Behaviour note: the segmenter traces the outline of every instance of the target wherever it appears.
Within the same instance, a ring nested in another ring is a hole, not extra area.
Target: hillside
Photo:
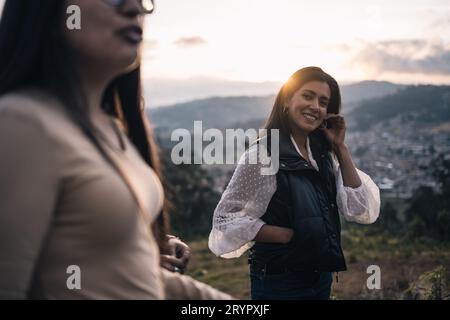
[[[160,129],[191,128],[195,120],[202,120],[204,128],[237,128],[236,123],[243,124],[247,122],[256,121],[261,124],[268,116],[275,100],[275,95],[259,97],[215,97],[187,102],[154,109],[148,109],[147,111],[155,127]],[[381,97],[395,92],[404,86],[387,82],[365,81],[359,83],[343,86],[341,87],[344,113],[348,113],[355,108],[360,101]]]
[[[440,86],[422,85],[420,86],[410,86],[386,96],[363,101],[351,114],[351,119],[354,123],[357,130],[366,130],[381,122],[389,120],[402,115],[403,121],[412,122],[418,125],[438,125],[450,121],[450,86]]]
[[[192,128],[194,121],[203,120],[203,128],[230,128],[238,121],[243,122],[266,117],[270,111],[274,99],[273,95],[264,97],[217,97],[193,101],[156,109],[148,111],[154,125],[158,128],[165,128],[169,129],[176,128]]]
[[[405,87],[404,85],[396,84],[384,81],[363,81],[357,83],[346,85],[341,88],[343,100],[344,104],[351,104],[353,105],[363,100],[367,100],[381,97],[392,94],[401,89]]]
[[[412,243],[399,238],[382,234],[368,236],[364,233],[353,231],[344,235],[344,248],[348,270],[339,274],[339,282],[333,282],[332,293],[332,299],[341,300],[373,300],[384,299],[405,300],[428,299],[450,299],[450,249],[448,245],[441,245]],[[188,269],[188,274],[240,299],[250,299],[250,287],[249,272],[246,253],[238,259],[224,259],[216,257],[209,251],[206,241],[198,241],[189,243],[194,253]],[[366,271],[369,265],[378,265],[381,270],[381,290],[369,290],[366,286],[366,281],[369,276]]]

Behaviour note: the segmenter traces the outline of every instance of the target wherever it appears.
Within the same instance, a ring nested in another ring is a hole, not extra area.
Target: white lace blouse
[[[209,248],[215,254],[224,258],[235,258],[240,256],[254,244],[253,240],[265,222],[260,219],[266,211],[268,205],[276,190],[276,175],[262,175],[260,170],[264,164],[249,164],[249,159],[254,152],[258,152],[257,146],[253,144],[242,156],[233,175],[214,212],[212,229],[209,236]],[[356,188],[343,186],[343,180],[338,161],[336,157],[332,152],[333,166],[336,179],[337,191],[337,204],[339,212],[346,220],[364,224],[371,224],[378,218],[380,206],[380,195],[378,187],[368,175],[357,169],[362,184]],[[312,165],[315,169],[319,171],[317,164],[312,155],[308,138],[307,143],[307,152]],[[293,144],[300,155],[301,153],[291,135]]]

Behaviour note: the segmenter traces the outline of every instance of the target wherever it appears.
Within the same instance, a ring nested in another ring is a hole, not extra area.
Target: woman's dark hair
[[[282,87],[276,97],[275,102],[270,115],[264,126],[265,129],[279,129],[282,133],[289,134],[290,132],[287,113],[283,112],[285,107],[289,102],[294,94],[305,84],[311,81],[316,81],[325,82],[329,85],[331,96],[327,108],[327,113],[338,114],[340,113],[341,105],[341,96],[339,86],[336,80],[331,76],[318,67],[305,67],[292,74],[285,84]],[[314,136],[315,140],[327,145],[327,143],[319,130],[315,130],[312,134]]]
[[[61,0],[6,0],[0,22],[0,96],[24,87],[37,87],[57,97],[60,101],[70,119],[81,129],[83,133],[93,144],[107,161],[111,163],[95,132],[93,124],[88,115],[88,107],[85,94],[80,85],[79,76],[75,71],[71,53],[66,44],[62,35],[62,26],[64,25],[65,1]],[[127,130],[128,136],[139,151],[142,157],[156,172],[161,178],[161,171],[157,148],[145,114],[141,88],[140,67],[118,77],[110,83],[104,93],[102,107],[107,113],[120,119]],[[161,248],[168,226],[167,210],[163,209],[155,225],[155,236],[159,242]]]

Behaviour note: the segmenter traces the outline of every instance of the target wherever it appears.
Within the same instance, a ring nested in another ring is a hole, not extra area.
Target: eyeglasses
[[[141,6],[144,11],[144,14],[151,14],[154,10],[154,1],[152,0],[139,0],[139,2]],[[102,0],[106,3],[114,7],[119,7],[123,5],[125,0]]]

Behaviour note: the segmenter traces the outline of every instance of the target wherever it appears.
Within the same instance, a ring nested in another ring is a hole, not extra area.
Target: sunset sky
[[[158,78],[170,79],[181,87],[183,82],[175,79],[190,79],[189,87],[197,83],[201,86],[206,86],[210,78],[215,78],[213,82],[219,84],[221,80],[260,82],[270,81],[277,82],[284,81],[289,75],[302,66],[319,65],[343,83],[370,79],[407,83],[450,83],[450,2],[446,0],[323,1],[279,0],[275,1],[261,0],[165,0],[156,2],[156,13],[147,19],[144,75],[154,87],[157,95]],[[258,85],[236,84],[236,90],[248,86],[250,94],[257,91]],[[279,89],[277,85],[264,84],[267,90]],[[222,91],[216,86],[206,89],[218,94]]]
[[[354,1],[348,0],[334,1],[316,0],[312,1],[292,0],[156,0],[156,12],[146,20],[143,67],[146,95],[153,106],[214,95],[261,94],[274,93],[288,76],[300,67],[311,65],[320,66],[343,84],[363,80],[386,80],[399,83],[419,83],[450,84],[450,2],[446,0],[400,0]]]

